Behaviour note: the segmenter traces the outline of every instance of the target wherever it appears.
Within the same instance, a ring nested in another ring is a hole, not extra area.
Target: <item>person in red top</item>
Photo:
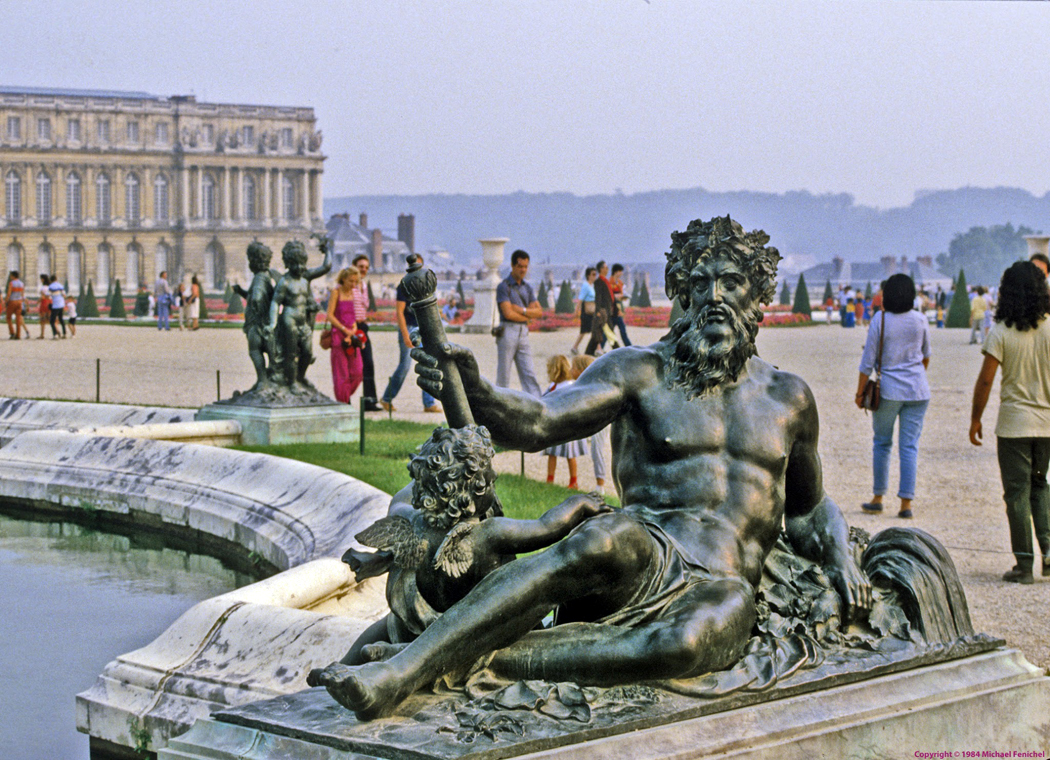
[[[41,273],[40,278],[41,283],[38,310],[40,317],[40,335],[37,339],[44,339],[46,327],[50,318],[50,310],[51,300],[49,286],[50,281],[49,276]]]
[[[24,330],[28,336],[28,331],[24,323],[24,314],[25,292],[24,283],[20,280],[18,271],[11,271],[7,282],[6,293],[6,315],[10,339],[17,340],[21,338],[21,334]]]
[[[358,269],[360,276],[360,281],[354,292],[355,312],[357,316],[357,329],[368,336],[368,324],[366,318],[369,301],[366,278],[370,269],[370,260],[367,254],[361,253],[353,258],[352,265]],[[366,412],[383,411],[378,402],[374,374],[374,362],[371,341],[367,340],[360,350],[362,362],[363,378],[363,397],[362,402]]]
[[[613,317],[611,323],[613,329],[619,329],[623,345],[628,346],[633,345],[627,335],[624,317],[625,298],[623,294],[624,289],[623,276],[624,268],[622,264],[617,263],[612,266],[612,275],[609,283],[613,300]]]

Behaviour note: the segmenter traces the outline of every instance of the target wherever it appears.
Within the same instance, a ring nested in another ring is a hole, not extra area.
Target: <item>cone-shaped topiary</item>
[[[126,319],[127,316],[120,283],[119,279],[114,281],[110,304],[110,308],[109,317],[117,319]]]
[[[227,314],[233,315],[244,314],[244,304],[240,296],[235,292],[231,292],[231,296],[228,305]]]
[[[650,308],[652,305],[649,291],[647,281],[642,280],[639,291],[639,301],[636,305],[640,308]]]
[[[466,306],[466,299],[464,290],[463,285],[463,281],[464,280],[460,279],[457,284],[457,289],[460,307]]]
[[[575,305],[573,301],[573,296],[571,287],[568,280],[564,280],[561,285],[558,298],[555,307],[555,313],[562,314],[573,314],[575,311]]]
[[[224,303],[229,304],[231,299],[234,294],[231,285],[229,281],[227,281],[223,295],[223,299]]]
[[[792,314],[802,314],[808,316],[812,315],[810,299],[804,278],[804,275],[800,274],[799,281],[795,292],[792,310]]]
[[[112,296],[113,282],[110,278],[107,282],[107,288],[104,303],[108,305],[110,302]]]
[[[97,300],[94,293],[92,280],[89,280],[84,305],[82,309],[78,303],[78,316],[88,318],[96,318],[100,316]]]
[[[823,296],[822,303],[826,304],[829,299],[834,300],[834,293],[831,286],[830,279],[826,280],[826,284]]]
[[[865,300],[868,300],[872,298],[873,292],[872,285],[870,281],[869,281],[866,286],[864,297]]]
[[[543,309],[549,308],[546,280],[541,280],[538,293],[536,297],[538,302]]]
[[[367,290],[368,302],[366,307],[367,311],[373,312],[377,311],[377,308],[375,298],[372,287],[372,283],[369,281],[367,284]]]
[[[684,310],[676,296],[672,302],[672,306],[669,319],[669,326],[673,326],[677,320],[683,317],[685,313]]]
[[[199,301],[200,306],[199,309],[199,320],[205,320],[210,318],[207,310],[206,299],[204,293],[203,288],[200,289],[201,295]]]
[[[780,293],[779,300],[779,305],[791,305],[792,301],[791,291],[786,280]]]
[[[149,292],[143,289],[137,293],[134,305],[133,312],[134,316],[139,317],[145,317],[149,316]]]
[[[635,279],[632,286],[632,291],[629,303],[629,305],[633,307],[639,305],[638,302],[640,291],[640,279]]]
[[[964,272],[961,268],[957,279],[953,297],[948,312],[945,324],[947,328],[966,328],[970,326],[970,305]]]

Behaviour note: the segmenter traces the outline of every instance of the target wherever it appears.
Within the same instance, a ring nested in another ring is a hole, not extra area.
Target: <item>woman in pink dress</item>
[[[340,271],[337,277],[337,287],[331,292],[327,312],[327,317],[332,326],[331,363],[335,398],[341,403],[349,403],[352,395],[360,385],[363,377],[362,357],[360,350],[351,345],[351,339],[356,332],[357,315],[355,311],[353,292],[360,279],[360,272],[352,266]]]

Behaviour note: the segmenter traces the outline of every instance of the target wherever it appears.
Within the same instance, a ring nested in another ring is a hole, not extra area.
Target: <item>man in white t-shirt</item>
[[[998,368],[1002,366],[1001,399],[996,427],[997,450],[1015,565],[1002,576],[1005,582],[1033,584],[1034,553],[1032,537],[1033,527],[1041,550],[1043,576],[1050,576],[1050,488],[1047,483],[1047,472],[1050,465],[1050,299],[1043,275],[1032,262],[1016,262],[1004,273],[999,294],[1000,303],[995,323],[983,344],[984,362],[974,389],[970,431],[970,442],[979,446],[983,437],[981,418],[990,394]]]

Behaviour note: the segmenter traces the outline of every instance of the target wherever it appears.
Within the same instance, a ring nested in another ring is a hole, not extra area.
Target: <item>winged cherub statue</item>
[[[505,518],[493,487],[497,475],[490,464],[494,452],[487,428],[469,424],[461,428],[437,428],[407,465],[414,481],[393,497],[389,514],[355,536],[359,542],[378,551],[348,550],[342,559],[354,569],[358,581],[388,573],[386,595],[391,612],[360,636],[346,656],[328,669],[387,658],[413,639],[494,569],[514,559],[517,554],[535,551],[557,542],[587,518],[611,510],[597,494],[574,495],[533,521]],[[312,672],[311,682],[320,671]]]

